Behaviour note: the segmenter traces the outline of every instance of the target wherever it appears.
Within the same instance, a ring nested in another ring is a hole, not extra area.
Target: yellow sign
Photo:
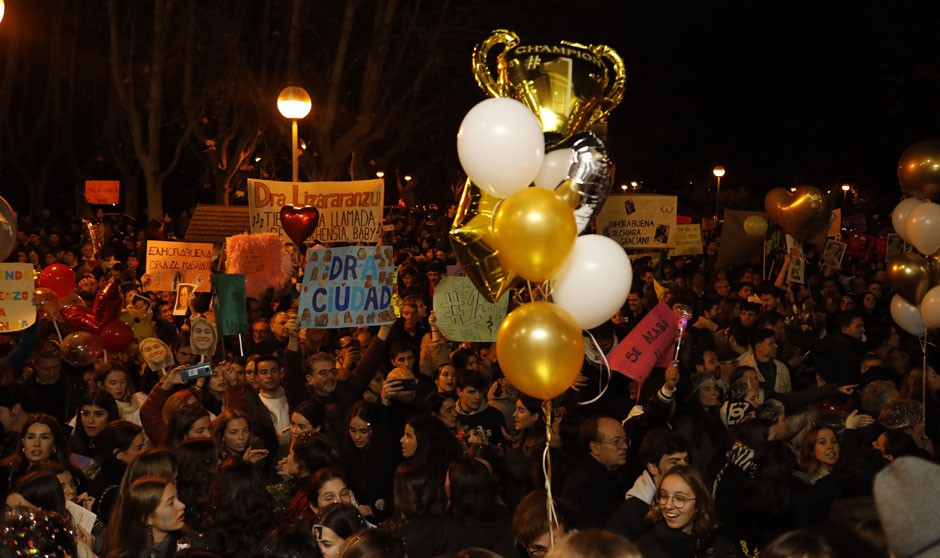
[[[379,179],[341,182],[309,182],[301,183],[249,180],[248,190],[251,234],[277,232],[284,242],[290,242],[280,222],[280,209],[289,204],[297,207],[311,206],[317,208],[320,214],[319,224],[309,239],[323,242],[376,243],[381,240],[384,199],[384,181]]]
[[[677,197],[664,195],[610,195],[598,215],[597,228],[599,233],[616,241],[626,249],[659,249],[676,247],[677,209]]]
[[[669,251],[668,256],[671,257],[689,255],[697,255],[703,253],[703,244],[700,224],[693,224],[677,225],[675,238],[676,242],[676,248]]]
[[[32,264],[10,263],[2,263],[0,267],[0,332],[11,332],[23,330],[31,326],[36,320],[36,309],[32,300],[35,286],[33,268]]]
[[[149,240],[147,244],[146,265],[146,273],[142,279],[143,286],[150,291],[175,291],[181,283],[195,286],[195,292],[209,292],[212,260],[212,244],[161,241]]]

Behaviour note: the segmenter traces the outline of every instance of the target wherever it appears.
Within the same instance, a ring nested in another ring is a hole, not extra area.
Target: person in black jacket
[[[626,490],[626,483],[624,467],[627,457],[628,439],[620,422],[610,417],[591,417],[581,425],[580,436],[583,454],[580,461],[566,481],[561,492],[561,497],[572,505],[574,513],[573,527],[580,529],[595,527],[601,528],[606,525],[609,517],[620,503]]]

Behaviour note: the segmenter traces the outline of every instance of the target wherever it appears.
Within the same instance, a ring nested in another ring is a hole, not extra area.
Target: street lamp
[[[843,212],[846,204],[846,197],[848,192],[851,188],[852,187],[848,184],[842,184],[841,188],[843,192],[843,207],[842,205],[843,210]]]
[[[716,166],[713,170],[713,175],[717,178],[716,199],[716,205],[715,218],[719,220],[720,212],[720,185],[721,177],[725,175],[725,169],[721,166]]]
[[[4,0],[0,0],[0,21],[2,21],[5,10]]]
[[[282,116],[291,120],[292,124],[292,182],[299,182],[298,154],[298,127],[297,120],[306,117],[310,112],[312,104],[311,97],[302,87],[290,86],[282,90],[279,95],[277,101],[278,109]]]
[[[384,171],[380,170],[376,172],[376,177],[379,178],[383,178],[385,175]]]

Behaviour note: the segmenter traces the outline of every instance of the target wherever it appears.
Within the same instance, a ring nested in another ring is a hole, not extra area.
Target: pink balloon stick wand
[[[676,304],[673,308],[677,320],[676,341],[676,350],[674,360],[678,360],[682,338],[692,314],[692,310],[688,305],[680,304]]]

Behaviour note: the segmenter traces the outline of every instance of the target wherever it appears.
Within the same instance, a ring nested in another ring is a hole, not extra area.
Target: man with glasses
[[[635,540],[650,530],[653,526],[645,521],[645,517],[653,503],[659,481],[676,465],[689,465],[689,444],[681,434],[668,428],[656,428],[649,431],[644,437],[640,445],[639,456],[645,465],[645,469],[626,493],[625,500],[617,507],[606,526],[607,529],[630,539]]]
[[[612,513],[622,501],[622,496],[626,491],[625,467],[629,442],[621,422],[611,417],[601,416],[587,419],[582,423],[579,434],[584,455],[563,486],[561,497],[572,505],[575,521],[573,527],[578,529],[603,528]]]
[[[258,318],[252,322],[251,327],[252,331],[252,335],[250,347],[250,351],[257,354],[263,354],[273,352],[273,345],[271,342],[271,329],[267,318]]]

